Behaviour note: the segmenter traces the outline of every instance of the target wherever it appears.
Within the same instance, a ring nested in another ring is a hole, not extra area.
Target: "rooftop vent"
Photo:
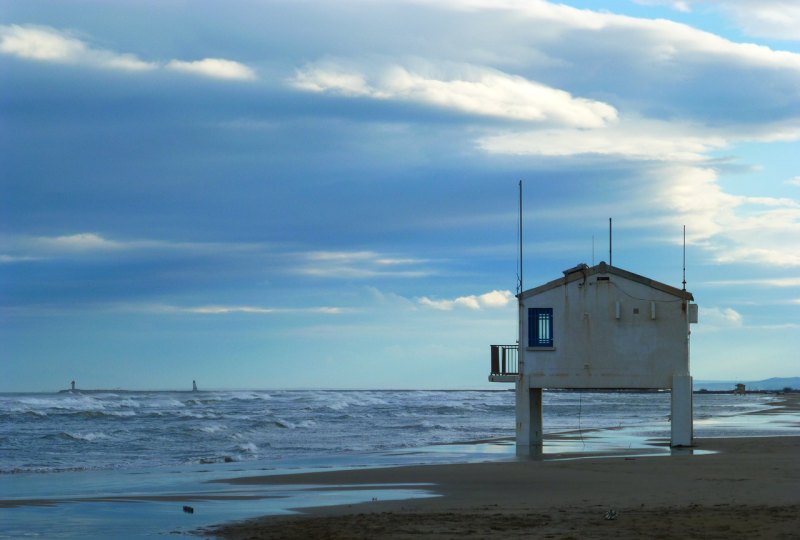
[[[581,263],[571,268],[563,271],[563,274],[566,276],[576,272],[582,271],[590,267],[585,263]]]

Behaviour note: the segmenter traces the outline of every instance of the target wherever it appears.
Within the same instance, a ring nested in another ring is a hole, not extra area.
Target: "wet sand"
[[[483,463],[352,470],[277,476],[240,478],[224,481],[235,484],[314,485],[317,489],[373,487],[383,489],[390,485],[424,484],[439,497],[396,501],[376,501],[355,505],[302,509],[302,515],[268,517],[207,529],[204,533],[230,539],[273,538],[561,538],[800,538],[800,436],[696,440],[695,449],[715,452],[700,454],[677,452],[671,456],[588,457],[584,459],[556,460],[523,459]],[[786,395],[782,409],[795,415],[800,408],[800,395]]]

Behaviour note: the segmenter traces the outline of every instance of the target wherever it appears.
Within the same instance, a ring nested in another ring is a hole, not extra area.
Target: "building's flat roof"
[[[539,286],[522,292],[520,296],[523,299],[540,294],[546,291],[565,285],[574,281],[583,280],[594,275],[615,275],[644,285],[684,300],[694,301],[693,295],[689,292],[628,271],[620,268],[611,266],[603,261],[594,266],[579,265],[569,270],[565,271],[564,276]]]

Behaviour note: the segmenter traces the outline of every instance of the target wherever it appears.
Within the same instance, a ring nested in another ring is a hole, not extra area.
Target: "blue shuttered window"
[[[553,308],[528,308],[528,347],[553,347]]]

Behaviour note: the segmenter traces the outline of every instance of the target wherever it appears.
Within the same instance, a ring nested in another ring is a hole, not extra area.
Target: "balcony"
[[[519,374],[518,357],[518,347],[515,343],[514,345],[491,345],[491,371],[489,377],[489,381],[494,382],[513,382],[517,380]]]

